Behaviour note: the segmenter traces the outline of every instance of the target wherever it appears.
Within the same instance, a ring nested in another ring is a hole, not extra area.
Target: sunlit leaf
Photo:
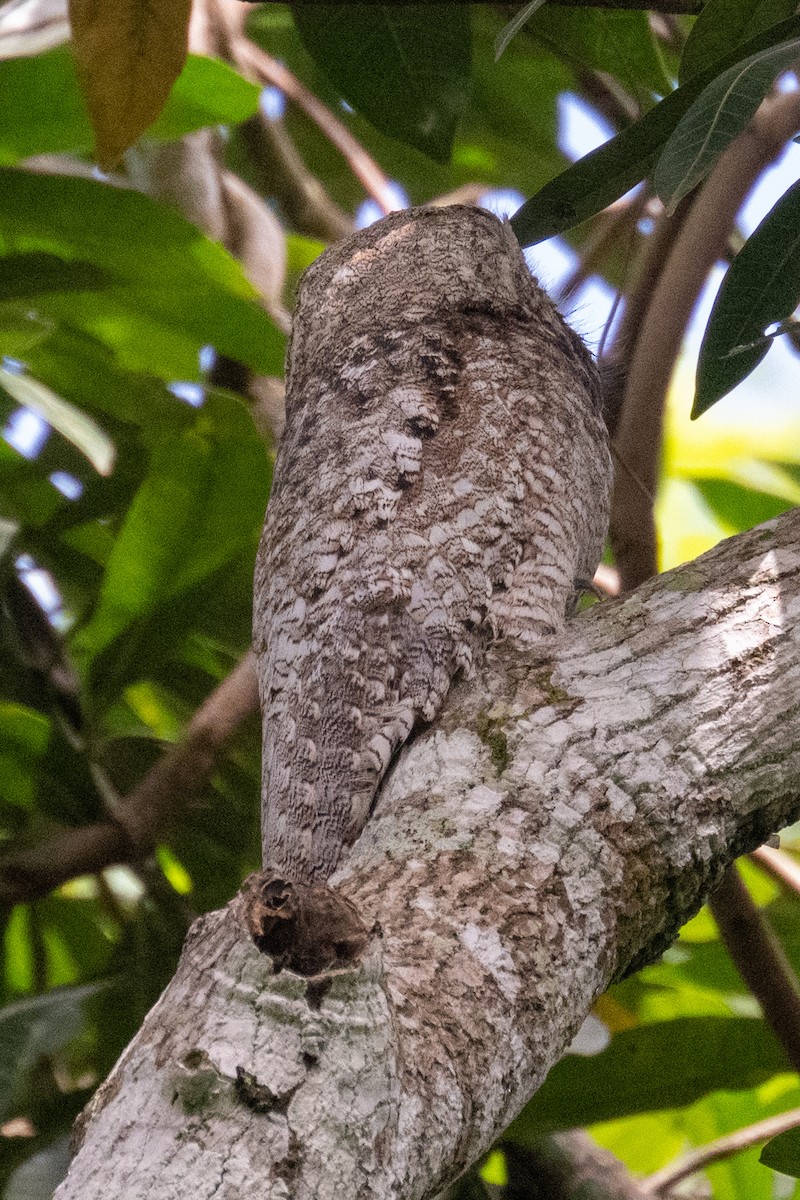
[[[231,357],[268,373],[281,373],[284,340],[261,309],[239,263],[174,210],[138,193],[83,179],[43,175],[12,168],[0,168],[0,237],[15,253],[41,251],[93,264],[114,276],[114,284],[100,291],[46,293],[36,299],[38,316],[79,327],[117,350],[126,365],[174,378],[197,378],[199,347],[210,343]]]
[[[97,160],[104,169],[115,165],[124,152],[157,117],[186,61],[191,0],[167,0],[156,5],[147,0],[106,0],[102,5],[93,0],[70,0],[69,9],[77,74],[94,131]]]
[[[470,84],[471,43],[468,7],[456,4],[436,6],[435,15],[424,5],[320,4],[302,2],[292,6],[293,19],[307,49],[345,99],[382,132],[408,143],[442,163],[449,158],[456,126],[466,106]]]
[[[68,47],[62,46],[42,54],[0,61],[0,96],[2,100],[2,120],[0,124],[0,162],[10,165],[28,156],[45,153],[84,152],[91,150],[93,142],[92,130],[78,85],[73,55]],[[172,139],[202,127],[242,122],[257,110],[259,89],[239,76],[230,66],[216,59],[190,55],[170,94],[164,109],[147,131],[149,137]]]
[[[719,156],[748,123],[780,72],[792,64],[800,54],[800,38],[760,51],[726,71],[706,87],[677,126],[665,146],[654,173],[654,185],[668,212],[672,212],[683,197],[704,178]]]
[[[755,230],[728,270],[716,299],[701,347],[692,417],[698,417],[747,376],[764,357],[771,343],[763,335],[771,325],[788,317],[800,301],[800,185],[799,181],[789,189]]]
[[[80,632],[75,643],[79,651],[94,658],[133,622],[149,615],[159,606],[216,571],[245,547],[254,547],[267,497],[269,473],[265,448],[258,439],[246,413],[242,412],[243,430],[230,437],[204,427],[204,415],[199,418],[198,426],[160,439],[155,446],[148,475],[133,500],[108,562],[97,609],[89,625]]]
[[[738,532],[746,530],[773,518],[792,506],[790,502],[783,498],[740,485],[729,480],[717,479],[701,479],[696,481],[696,486],[717,517],[733,530]]]

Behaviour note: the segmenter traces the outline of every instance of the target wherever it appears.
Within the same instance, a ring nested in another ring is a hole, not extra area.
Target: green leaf
[[[86,152],[92,148],[92,131],[79,89],[72,55],[68,47],[62,46],[42,54],[0,61],[0,163],[10,165],[28,156],[45,153]],[[241,122],[257,111],[259,89],[219,60],[190,55],[164,109],[146,136],[169,140],[203,127]]]
[[[766,355],[770,342],[763,335],[769,326],[790,316],[800,299],[800,180],[786,192],[749,238],[726,274],[712,310],[701,347],[692,417],[698,417],[747,376]]]
[[[611,73],[645,109],[652,107],[652,95],[662,96],[671,92],[674,85],[665,68],[662,56],[649,24],[646,12],[622,12],[599,8],[562,9],[548,5],[537,13],[529,28],[530,36],[572,65]]]
[[[800,17],[794,17],[758,35],[738,47],[720,63],[695,77],[663,100],[639,121],[573,165],[546,185],[515,214],[510,223],[521,245],[527,246],[560,233],[598,213],[649,174],[677,124],[702,92],[717,76],[718,72],[757,52],[800,34]]]
[[[791,502],[785,498],[740,485],[732,481],[723,479],[698,479],[694,479],[694,484],[716,516],[729,527],[739,532],[752,528],[775,517],[792,506]]]
[[[654,185],[668,212],[673,212],[678,203],[704,178],[720,155],[749,122],[780,72],[792,64],[800,53],[800,38],[759,51],[725,72],[706,87],[676,127],[665,146],[654,173]]]
[[[40,336],[37,344],[30,346],[24,358],[30,374],[72,403],[104,417],[141,426],[144,432],[157,436],[166,429],[177,429],[193,422],[194,416],[190,408],[167,390],[163,381],[151,375],[123,369],[113,351],[101,341],[67,325]]]
[[[306,47],[341,95],[379,130],[422,151],[441,164],[449,159],[456,127],[468,101],[471,63],[471,40],[468,8],[460,5],[437,5],[434,18],[425,5],[375,5],[299,3],[292,5],[293,19]]]
[[[36,300],[38,316],[80,327],[116,350],[124,365],[173,378],[198,378],[197,352],[202,344],[212,343],[222,353],[265,373],[281,373],[284,340],[259,306],[239,264],[228,253],[173,210],[141,194],[82,179],[42,175],[11,168],[0,168],[0,237],[13,253],[40,251],[93,264],[116,278],[100,294],[92,291],[48,293]]]
[[[37,413],[76,447],[88,460],[100,475],[111,474],[115,458],[115,448],[113,442],[95,422],[83,412],[57,395],[42,383],[23,374],[17,374],[0,367],[0,387],[21,405]]]
[[[35,797],[37,781],[36,765],[46,752],[51,736],[51,721],[41,713],[24,705],[0,702],[0,795],[5,803],[25,808],[31,805]]]
[[[0,1115],[7,1115],[26,1074],[35,1064],[39,1056],[57,1053],[81,1032],[83,1025],[83,1006],[88,1000],[106,987],[105,982],[54,990],[43,995],[30,998],[0,1008]]]
[[[499,59],[517,32],[524,26],[543,4],[546,0],[531,0],[528,4],[524,5],[500,32],[497,36],[495,43],[495,61]]]
[[[681,56],[679,78],[681,83],[704,70],[711,64],[722,58],[739,44],[762,30],[789,18],[796,10],[796,0],[707,0],[690,31]]]
[[[165,108],[147,132],[146,136],[166,140],[172,140],[203,127],[237,124],[246,120],[257,112],[261,88],[239,76],[232,67],[218,59],[201,56],[190,55],[182,72],[175,83]]]
[[[783,1174],[800,1178],[800,1128],[795,1128],[780,1134],[768,1141],[762,1150],[759,1159],[761,1163]]]
[[[787,1066],[780,1047],[764,1023],[750,1018],[692,1017],[645,1025],[615,1034],[608,1048],[599,1055],[589,1057],[567,1056],[553,1068],[542,1087],[508,1131],[508,1137],[521,1143],[546,1131],[596,1123],[650,1110],[667,1109],[689,1104],[708,1093],[719,1089],[736,1090],[756,1086]]]
[[[215,413],[202,411],[195,427],[157,440],[148,474],[133,500],[108,561],[98,606],[90,623],[75,637],[75,649],[91,657],[98,655],[134,622],[153,614],[157,608],[215,572],[244,549],[254,549],[268,494],[269,478],[266,450],[253,429],[248,414],[241,408],[241,425],[228,431],[210,427]]]
[[[15,750],[32,760],[40,757],[46,750],[50,736],[50,720],[41,713],[23,705],[0,702],[0,730],[5,747],[13,746]]]

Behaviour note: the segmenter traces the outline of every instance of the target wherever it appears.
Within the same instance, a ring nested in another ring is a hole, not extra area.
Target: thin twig
[[[751,853],[750,857],[760,866],[766,870],[778,881],[800,895],[800,863],[784,851],[764,844]]]
[[[115,805],[114,820],[68,830],[35,847],[7,859],[0,869],[0,901],[8,904],[43,897],[56,886],[77,875],[97,872],[114,863],[132,861],[149,851],[158,835],[181,814],[211,777],[222,747],[248,716],[259,709],[254,654],[249,650],[229,675],[224,679],[194,714],[181,741],[167,749],[132,792]]]
[[[559,288],[557,299],[560,306],[572,298],[584,282],[593,274],[597,273],[605,260],[616,246],[625,238],[636,233],[636,227],[647,199],[637,194],[632,200],[621,201],[607,209],[587,238],[576,266]]]
[[[338,117],[302,83],[291,70],[254,43],[243,32],[242,20],[243,6],[236,0],[232,8],[222,0],[217,0],[217,10],[227,25],[229,52],[242,74],[261,85],[276,86],[311,119],[340,153],[369,196],[375,200],[384,215],[400,208],[388,178],[373,158]]]
[[[721,1161],[800,1125],[800,1108],[796,1108],[740,1129],[690,1153],[641,1181],[641,1188],[648,1195],[665,1194],[681,1181],[714,1163]]]
[[[688,215],[657,282],[633,351],[616,439],[618,450],[631,471],[619,475],[612,508],[612,543],[626,592],[654,573],[657,557],[656,533],[652,506],[642,498],[656,490],[662,447],[663,416],[669,383],[690,317],[711,268],[723,256],[741,203],[765,167],[775,158],[800,122],[800,93],[789,93],[768,98],[747,128],[720,157]],[[644,491],[629,482],[634,476],[644,483]]]
[[[761,1007],[765,1019],[783,1048],[794,1069],[800,1071],[800,984],[777,939],[750,895],[734,864],[727,871],[720,886],[710,899],[709,906],[718,926],[725,945],[738,972]]]

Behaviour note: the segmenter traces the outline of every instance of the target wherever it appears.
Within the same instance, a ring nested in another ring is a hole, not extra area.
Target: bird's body
[[[255,630],[264,725],[264,862],[294,881],[324,881],[362,829],[388,762],[417,722],[434,719],[457,672],[468,671],[487,641],[502,635],[530,641],[559,629],[577,578],[591,579],[602,549],[611,471],[596,372],[588,353],[529,274],[510,229],[482,210],[452,207],[396,213],[326,252],[307,273],[301,286],[288,365],[287,417],[257,565]]]

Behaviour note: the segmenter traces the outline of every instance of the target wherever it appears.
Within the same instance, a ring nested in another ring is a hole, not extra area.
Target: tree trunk
[[[366,935],[352,965],[309,979],[273,967],[245,932],[245,898],[199,920],[190,933],[176,976],[83,1117],[84,1141],[57,1199],[237,1200],[252,1195],[313,1200],[433,1197],[489,1146],[524,1104],[569,1043],[595,998],[612,981],[654,959],[704,900],[730,862],[800,814],[800,730],[795,719],[800,691],[800,513],[795,512],[732,540],[620,601],[599,604],[550,641],[525,650],[504,642],[493,648],[480,676],[453,688],[437,723],[406,746],[380,793],[377,811],[331,885],[358,913]]]

